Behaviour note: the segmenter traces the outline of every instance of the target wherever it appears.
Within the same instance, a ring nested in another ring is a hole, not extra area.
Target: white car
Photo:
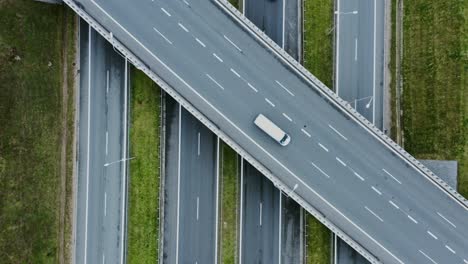
[[[286,133],[269,119],[262,114],[260,114],[255,118],[254,122],[256,126],[257,126],[272,138],[280,144],[280,145],[285,146],[289,144],[291,140],[290,136]]]

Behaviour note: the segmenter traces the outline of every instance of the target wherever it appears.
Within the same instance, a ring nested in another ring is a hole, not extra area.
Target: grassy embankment
[[[159,202],[160,180],[160,112],[161,92],[158,86],[142,72],[132,66],[131,75],[131,101],[130,118],[131,122],[130,133],[130,156],[136,158],[130,161],[129,200],[128,227],[128,263],[133,264],[158,263],[159,235]]]
[[[237,153],[223,142],[221,150],[222,152],[222,175],[221,210],[221,216],[220,220],[221,226],[221,255],[222,263],[236,263],[237,245],[237,232],[238,228],[237,219],[237,214],[238,190],[237,185],[238,181],[237,162]]]
[[[316,1],[310,0],[304,0],[304,66],[327,86],[332,88],[333,68],[333,0],[320,0]],[[314,264],[326,264],[330,263],[331,249],[331,233],[328,229],[311,215],[306,215],[306,257],[307,263]]]
[[[468,92],[466,87],[467,83],[468,64],[467,43],[467,14],[468,2],[456,0],[443,1],[433,0],[417,0],[415,1],[405,1],[403,28],[404,40],[402,72],[403,80],[403,92],[402,97],[404,144],[405,149],[418,158],[425,159],[459,160],[459,191],[468,198]]]
[[[72,13],[63,6],[48,5],[26,0],[5,1],[0,1],[0,239],[0,258],[2,263],[56,263],[67,261],[69,256],[71,229],[71,197],[73,161],[74,106],[73,71],[75,22]],[[64,72],[64,65],[68,66],[68,71]]]

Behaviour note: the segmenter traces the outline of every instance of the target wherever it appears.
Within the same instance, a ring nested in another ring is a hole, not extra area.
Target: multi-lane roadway
[[[79,101],[79,127],[77,203],[74,262],[79,263],[124,263],[125,259],[126,185],[127,131],[128,73],[126,60],[115,52],[109,43],[83,21],[80,21],[80,78]]]
[[[468,216],[466,203],[455,194],[450,194],[402,157],[366,126],[321,88],[317,81],[302,77],[301,73],[268,50],[234,21],[221,12],[217,3],[210,1],[134,1],[130,6],[127,1],[79,0],[80,7],[107,28],[102,33],[117,45],[121,42],[132,51],[131,61],[137,63],[136,56],[146,63],[138,66],[155,71],[164,82],[147,72],[178,100],[196,114],[218,134],[291,196],[333,229],[338,228],[354,240],[353,246],[363,245],[373,256],[365,255],[371,259],[391,263],[462,263],[467,261],[468,228],[464,223]],[[290,134],[293,140],[289,146],[281,147],[254,126],[252,121],[258,113],[264,113]],[[66,3],[76,8],[70,0]]]
[[[218,139],[214,134],[171,98],[166,98],[166,123],[165,186],[164,192],[165,200],[164,209],[165,213],[164,222],[163,263],[217,263],[217,236],[219,168]]]

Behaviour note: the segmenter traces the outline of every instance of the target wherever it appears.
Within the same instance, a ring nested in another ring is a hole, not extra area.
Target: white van
[[[270,120],[262,114],[260,114],[255,118],[254,122],[255,124],[272,138],[276,141],[283,146],[285,146],[289,144],[291,139],[290,136]]]

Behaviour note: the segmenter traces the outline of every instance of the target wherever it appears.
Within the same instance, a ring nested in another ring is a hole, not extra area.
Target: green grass
[[[0,259],[2,263],[57,263],[59,259],[59,245],[61,240],[59,233],[61,176],[60,171],[60,161],[62,129],[62,79],[63,63],[61,59],[64,27],[70,27],[71,19],[65,25],[64,20],[65,7],[61,6],[48,5],[27,0],[2,0],[0,4]],[[69,85],[67,106],[73,101],[73,87]],[[66,161],[66,171],[70,173],[72,162],[69,155]],[[73,128],[73,118],[67,120],[67,128]],[[68,118],[74,114],[71,108],[67,114]],[[69,138],[73,136],[73,129],[67,132]],[[63,227],[67,233],[71,227]],[[66,189],[71,190],[67,182]],[[67,147],[68,154],[72,147]]]
[[[142,72],[132,67],[131,74],[131,106],[130,149],[131,157],[136,157],[130,163],[128,234],[128,263],[142,264],[158,262],[159,230],[159,202],[160,180],[160,103],[161,100],[160,88]]]
[[[242,1],[240,0],[229,0],[229,1],[234,7],[239,8],[239,1]]]
[[[456,0],[441,1],[435,0],[415,0],[405,1],[404,16],[404,30],[403,85],[403,110],[404,148],[419,159],[446,159],[459,161],[459,191],[466,196],[468,195],[468,162],[467,155],[468,125],[466,79],[467,72],[466,29],[466,9],[466,1]]]
[[[332,87],[333,73],[333,22],[333,0],[304,0],[304,66],[328,87]],[[306,220],[306,259],[308,264],[330,264],[330,258],[331,232],[322,224],[311,215],[307,215]]]
[[[222,263],[227,263],[231,264],[236,262],[237,246],[237,232],[238,228],[237,221],[238,183],[237,160],[237,153],[224,143],[223,142],[222,147],[222,184],[221,203],[222,203],[220,224],[221,222],[221,255]]]
[[[331,252],[331,234],[329,230],[322,224],[311,215],[307,214],[306,219],[306,239],[307,243],[306,248],[306,264],[327,264],[331,263],[331,258],[330,260]]]
[[[304,66],[328,87],[332,88],[333,68],[333,28],[334,24],[333,17],[333,0],[304,0],[304,30],[303,34],[304,40]]]

